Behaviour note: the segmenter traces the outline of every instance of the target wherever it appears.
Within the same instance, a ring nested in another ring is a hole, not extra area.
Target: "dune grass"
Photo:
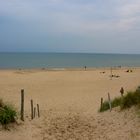
[[[111,104],[112,108],[119,106],[121,104],[122,98],[121,97],[117,97],[111,101]],[[109,104],[109,102],[108,101],[104,101],[102,108],[100,108],[99,112],[102,112],[110,109]]]
[[[13,106],[12,105],[8,105],[4,103],[3,102],[1,98],[0,101],[0,123],[5,126],[6,125],[8,124],[16,121],[17,113]]]
[[[127,95],[124,96],[122,101],[120,105],[121,109],[124,109],[129,108],[134,105],[140,105],[140,91],[138,90],[134,91],[136,92],[128,92]]]
[[[0,99],[0,107],[3,107],[3,101],[4,100]]]
[[[122,97],[118,97],[113,99],[111,102],[112,109],[113,108],[119,106],[120,106],[121,109],[124,109],[129,108],[134,105],[136,105],[140,106],[140,89],[139,87],[135,90],[137,91],[131,92],[127,92],[127,94]],[[109,107],[109,105],[108,101],[105,101],[102,106],[103,107],[98,110],[101,112],[111,109]]]

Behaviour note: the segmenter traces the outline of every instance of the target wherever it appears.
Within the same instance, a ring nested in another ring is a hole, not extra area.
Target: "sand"
[[[4,101],[9,102],[15,106],[19,112],[20,108],[20,90],[23,89],[25,90],[25,122],[18,120],[18,124],[16,124],[9,126],[10,131],[6,131],[0,128],[0,140],[7,140],[11,139],[18,140],[119,140],[136,140],[140,139],[140,119],[138,113],[137,115],[138,110],[134,107],[128,110],[122,111],[118,108],[113,109],[112,112],[107,111],[103,113],[98,113],[101,97],[105,100],[107,99],[107,95],[109,92],[112,98],[120,96],[120,88],[123,87],[126,92],[131,90],[135,90],[140,84],[140,68],[131,68],[134,72],[124,72],[129,68],[119,68],[113,69],[112,74],[120,77],[113,77],[111,81],[110,74],[110,68],[99,69],[93,68],[95,69],[88,69],[85,71],[81,69],[66,69],[49,70],[45,69],[39,70],[0,70],[0,96]],[[34,102],[34,105],[39,104],[41,112],[40,113],[41,117],[31,120],[30,113],[30,101],[32,98]]]

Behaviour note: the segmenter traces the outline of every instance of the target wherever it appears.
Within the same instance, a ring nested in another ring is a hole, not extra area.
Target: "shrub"
[[[15,117],[16,119],[17,114],[15,110],[12,106],[8,105],[4,105],[3,107],[0,107],[0,123],[3,125],[5,125],[12,122],[15,122]]]

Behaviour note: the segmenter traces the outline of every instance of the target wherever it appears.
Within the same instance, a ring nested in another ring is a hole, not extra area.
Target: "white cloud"
[[[126,31],[131,30],[135,28],[137,28],[137,26],[140,22],[140,1],[138,0],[124,0],[123,3],[119,4],[118,8],[117,6],[116,15],[118,16],[117,27],[119,30]]]
[[[137,19],[135,18],[129,18],[127,19],[119,19],[121,20],[117,23],[117,27],[119,30],[126,31],[133,28],[134,27],[136,22],[137,22]]]
[[[81,35],[89,38],[93,36],[98,40],[100,40],[100,38],[104,39],[104,43],[106,40],[106,38],[114,38],[110,35],[115,34],[119,35],[125,33],[131,38],[131,32],[139,27],[140,21],[140,0],[84,0],[55,0],[0,0],[0,15],[9,16],[15,20],[15,19],[20,22],[26,26],[31,27],[31,30],[35,30],[40,33],[45,34],[52,36],[56,36],[63,35],[61,36],[70,35]]]
[[[140,14],[140,1],[136,0],[132,0],[134,1],[129,2],[131,1],[124,3],[124,4],[119,6],[118,8],[118,12],[120,16],[124,17],[137,16],[135,15]]]

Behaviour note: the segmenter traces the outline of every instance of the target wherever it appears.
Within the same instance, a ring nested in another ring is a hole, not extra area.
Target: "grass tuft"
[[[120,105],[122,101],[122,97],[117,97],[111,101],[111,104],[113,108],[119,106]]]
[[[0,99],[0,107],[3,107],[3,101],[4,100]]]
[[[122,98],[121,97],[117,97],[111,101],[111,104],[112,108],[116,107],[120,105],[122,101]],[[109,102],[107,101],[105,101],[102,106],[102,109],[101,107],[99,111],[102,112],[103,112],[110,109],[109,104]]]
[[[106,101],[102,104],[104,105],[100,108],[99,112],[103,112],[109,109],[109,105],[108,101]]]
[[[134,105],[139,105],[140,103],[140,91],[136,90],[135,92],[128,92],[127,95],[125,95],[120,106],[122,110],[123,109],[129,108]]]
[[[1,99],[0,101],[0,123],[5,126],[6,125],[8,124],[16,121],[17,113],[13,106],[11,105],[5,105],[2,101]]]
[[[120,106],[121,109],[124,109],[129,108],[134,105],[136,105],[140,106],[140,87],[139,87],[135,90],[137,91],[132,92],[128,92],[125,96],[121,97],[118,97],[112,100],[111,103],[112,108],[119,106]],[[99,111],[102,112],[110,109],[109,106],[109,105],[108,101],[105,101]]]

